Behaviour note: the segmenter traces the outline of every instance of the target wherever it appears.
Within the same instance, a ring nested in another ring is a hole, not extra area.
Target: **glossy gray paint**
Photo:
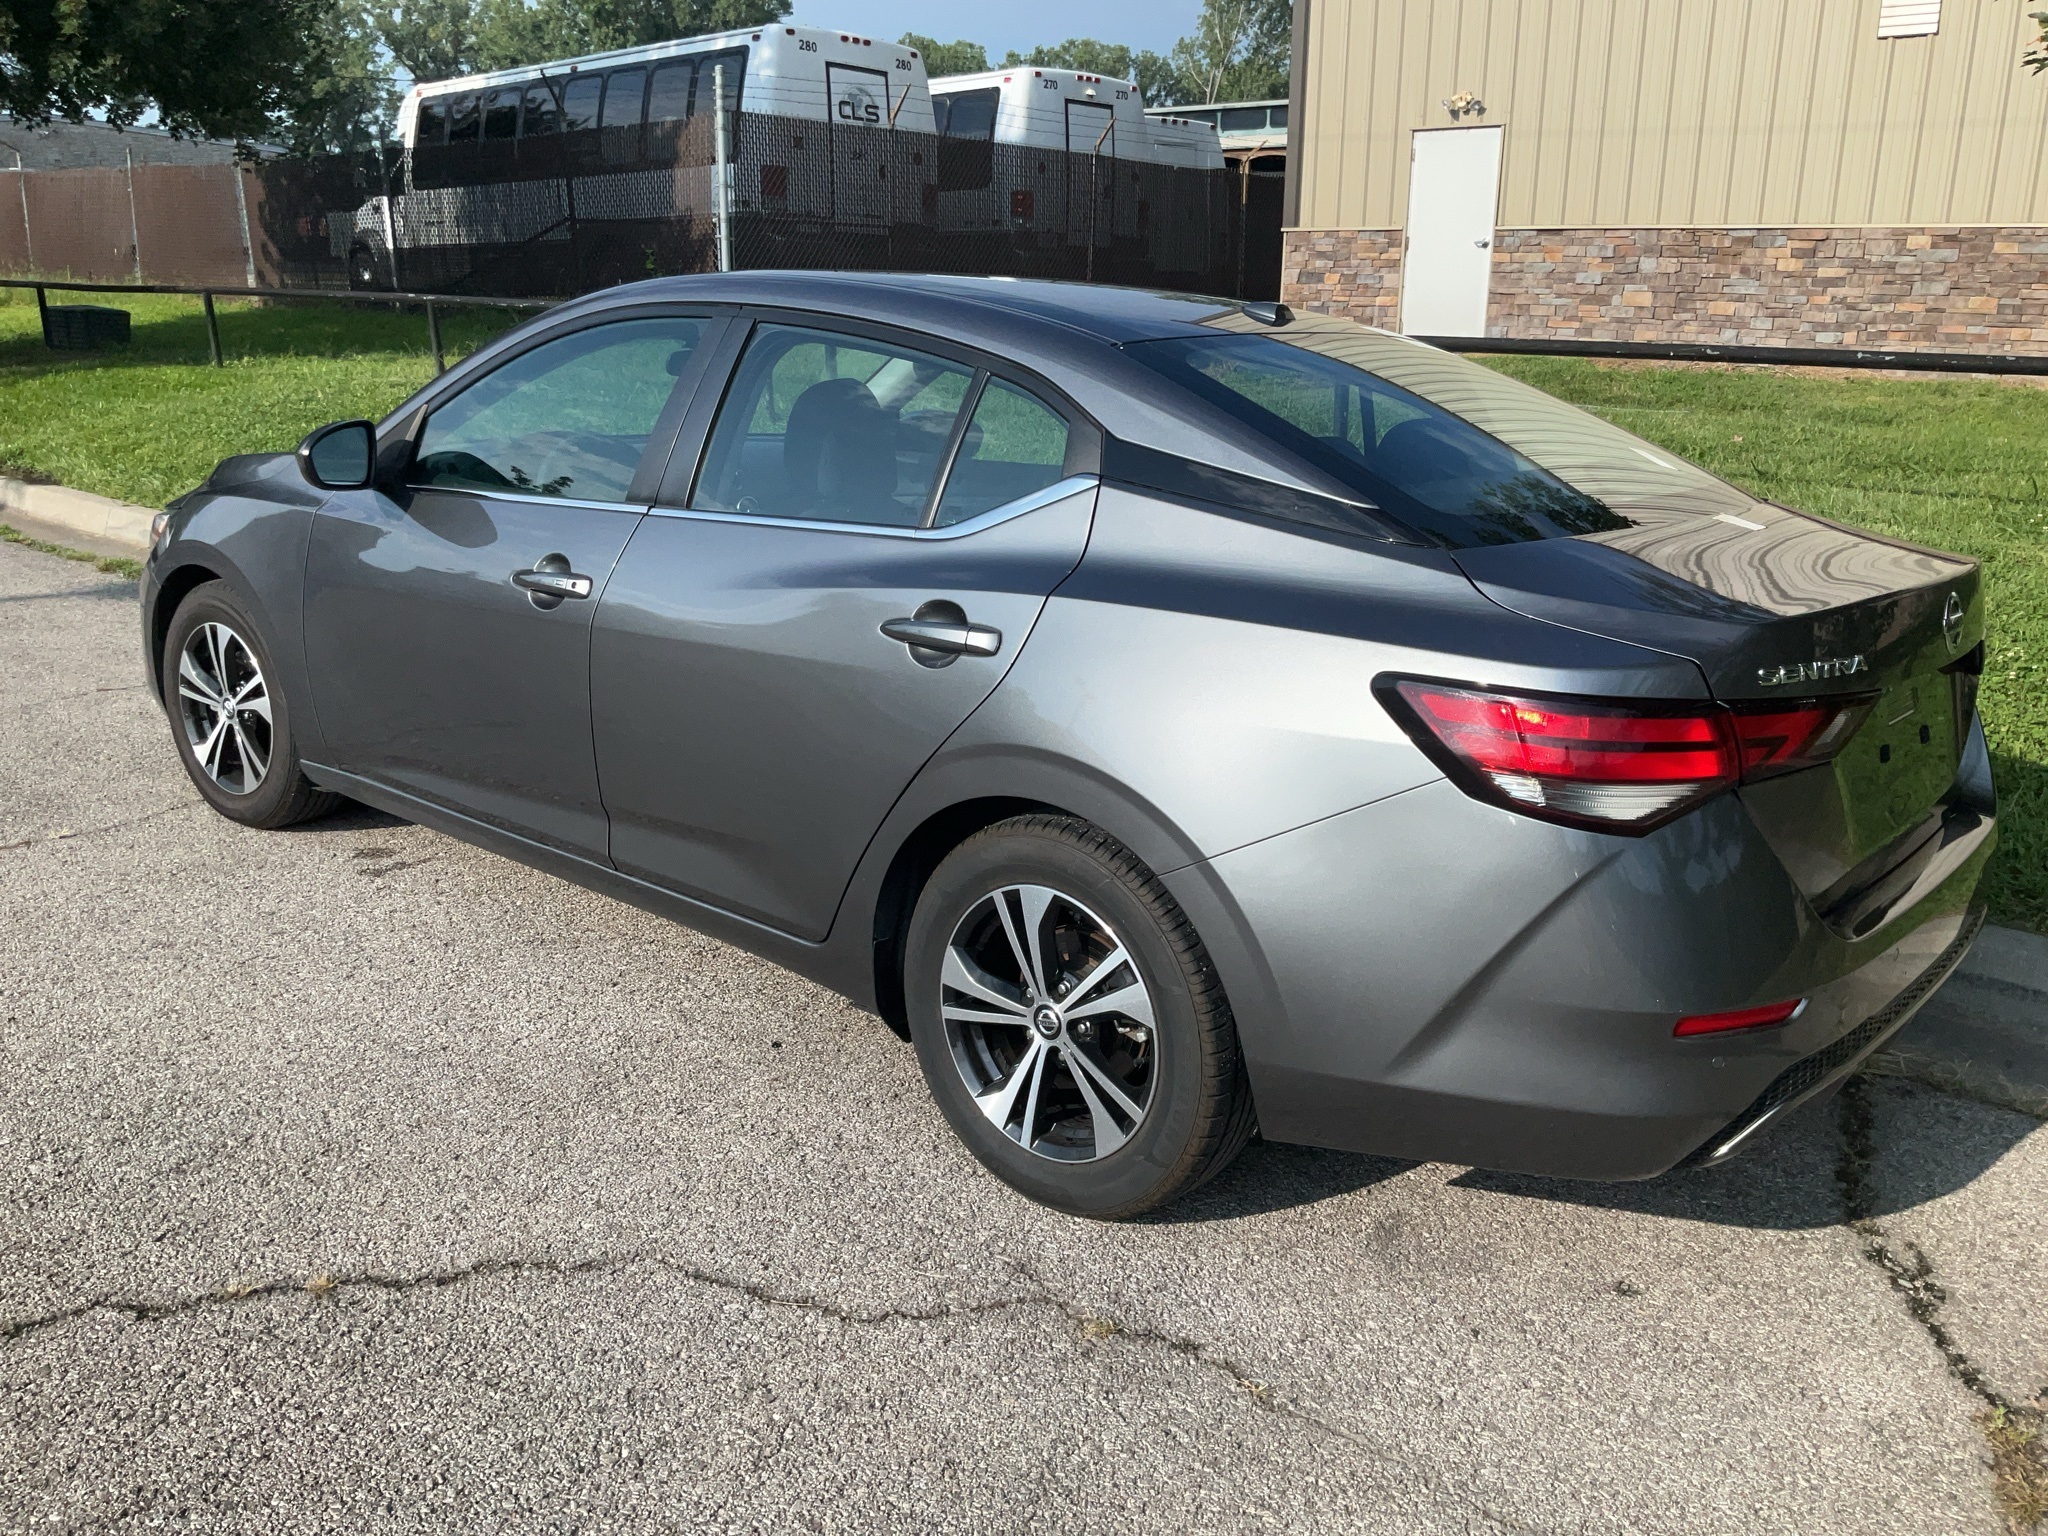
[[[1268,1137],[1554,1173],[1623,1178],[1659,1172],[1726,1125],[1778,1072],[1882,1008],[1954,937],[1995,837],[1988,763],[1974,728],[1952,782],[1916,825],[1880,836],[1841,775],[1819,769],[1725,795],[1644,838],[1574,831],[1483,806],[1447,783],[1372,697],[1373,678],[1391,672],[1607,697],[1737,697],[1743,667],[1837,640],[1865,644],[1886,687],[1925,672],[1936,640],[1925,591],[1952,578],[1967,600],[1966,650],[1983,626],[1975,566],[1928,567],[1932,581],[1829,608],[1826,571],[1803,570],[1789,599],[1758,548],[1712,530],[1628,551],[1583,538],[1457,552],[1403,539],[1339,536],[1122,482],[939,540],[709,516],[641,515],[641,503],[679,503],[743,326],[735,325],[675,401],[624,510],[509,503],[451,509],[359,492],[322,500],[281,459],[239,462],[183,501],[144,578],[146,636],[161,625],[154,594],[205,566],[233,580],[264,616],[285,687],[323,704],[310,770],[321,782],[746,946],[885,1012],[906,892],[951,836],[1024,806],[1054,807],[1101,825],[1163,875],[1202,935],[1230,995]],[[1120,441],[1330,497],[1336,489],[1121,356],[1119,341],[1186,332],[1223,302],[950,279],[759,273],[641,284],[564,306],[450,372],[383,424],[383,456],[397,463],[417,414],[542,335],[649,307],[892,327],[977,355],[1071,405]],[[998,656],[923,668],[878,625],[939,597],[1005,632]],[[1674,1017],[1791,996],[1814,999],[1790,1026],[1746,1036],[1674,1041]],[[505,578],[557,549],[598,580],[599,596],[540,613]],[[1848,533],[1840,559],[1884,563]]]
[[[315,519],[305,563],[304,653],[332,765],[567,850],[604,860],[608,831],[592,747],[589,637],[597,600],[569,600],[543,611],[510,578],[554,554],[601,588],[642,516],[638,510],[439,489],[411,491],[401,502],[375,490],[334,493]]]
[[[1047,594],[1075,567],[1087,542],[1096,486],[1083,483],[1035,510],[932,533],[782,523],[661,511],[640,523],[599,610],[591,660],[597,763],[611,820],[612,858],[620,870],[810,940],[824,937],[860,854],[891,806],[932,753],[986,699],[1024,650]],[[944,602],[1003,636],[998,654],[925,665],[880,625]]]

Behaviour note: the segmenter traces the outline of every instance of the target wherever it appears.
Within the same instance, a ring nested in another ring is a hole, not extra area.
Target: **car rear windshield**
[[[1294,456],[1333,477],[1400,521],[1456,547],[1616,531],[1634,525],[1633,508],[1738,513],[1755,504],[1743,492],[1585,412],[1477,364],[1403,338],[1338,320],[1311,316],[1277,329],[1234,311],[1215,319],[1218,335],[1133,343],[1128,352]]]

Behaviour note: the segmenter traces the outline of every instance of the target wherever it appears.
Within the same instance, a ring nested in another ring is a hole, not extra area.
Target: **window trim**
[[[1100,483],[1105,431],[1060,389],[1033,373],[969,346],[886,323],[789,307],[752,303],[743,305],[723,343],[727,354],[716,382],[709,371],[699,382],[695,400],[677,440],[649,513],[707,518],[748,519],[781,526],[886,534],[936,536],[980,529],[1001,513],[1015,515],[1013,502],[946,528],[927,527],[944,490],[958,444],[951,443],[943,473],[937,476],[924,518],[915,526],[771,518],[690,508],[689,503],[707,457],[712,436],[752,334],[759,325],[772,324],[829,332],[922,353],[975,370],[984,379],[972,389],[977,403],[988,378],[999,380],[1034,398],[1066,422],[1070,433],[1061,486],[1073,482]],[[965,409],[955,424],[956,436],[964,436]]]
[[[1102,483],[1099,474],[1070,474],[1051,485],[957,523],[943,527],[911,526],[787,518],[658,505],[645,508],[647,516],[697,521],[918,540],[946,540],[968,536],[1082,492],[1097,488]]]

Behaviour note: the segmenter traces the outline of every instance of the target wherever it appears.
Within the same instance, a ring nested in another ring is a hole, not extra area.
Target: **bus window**
[[[617,70],[608,76],[601,120],[602,127],[638,126],[643,116],[646,76],[645,69]]]
[[[1269,127],[1276,129],[1285,129],[1288,125],[1288,115],[1289,109],[1287,105],[1278,105],[1270,108],[1268,116]]]
[[[692,115],[713,113],[716,109],[714,94],[715,70],[722,65],[724,69],[724,93],[726,110],[730,113],[739,111],[743,81],[749,52],[745,47],[711,53],[701,56],[697,62],[697,88],[693,99]]]
[[[511,140],[517,136],[521,91],[517,88],[504,88],[492,92],[485,98],[483,114],[483,137],[487,140]]]
[[[934,111],[941,142],[938,148],[938,184],[942,191],[977,190],[988,186],[992,178],[992,142],[1000,91],[994,87],[934,97]]]
[[[564,91],[564,106],[563,131],[576,131],[594,128],[598,125],[599,102],[603,81],[601,76],[579,76],[571,80]]]
[[[649,121],[667,121],[688,118],[695,67],[689,60],[661,65],[653,72],[647,115]]]
[[[415,144],[438,145],[444,143],[447,129],[446,98],[422,98],[419,104],[415,128]]]
[[[450,105],[448,143],[476,142],[480,136],[480,121],[479,100],[474,94],[453,99]]]
[[[1262,108],[1235,108],[1221,112],[1220,132],[1232,132],[1262,131],[1266,128],[1267,109]]]
[[[560,129],[561,117],[552,89],[546,85],[529,86],[525,93],[521,131],[523,137],[553,134]]]

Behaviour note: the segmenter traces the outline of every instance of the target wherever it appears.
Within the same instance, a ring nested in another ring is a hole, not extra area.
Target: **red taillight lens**
[[[1731,716],[1741,747],[1741,775],[1746,781],[1814,765],[1831,759],[1859,726],[1871,703],[1869,697],[1852,699],[1803,701],[1772,709],[1731,711]]]
[[[1825,762],[1850,738],[1869,707],[1870,698],[1791,702],[1761,710],[1733,710],[1719,704],[1598,701],[1511,693],[1414,679],[1383,679],[1375,688],[1414,740],[1472,794],[1530,815],[1617,831],[1646,832],[1732,785]]]
[[[1804,999],[1794,999],[1780,1003],[1721,1013],[1690,1016],[1680,1019],[1674,1029],[1674,1035],[1682,1037],[1772,1026],[1784,1023],[1796,1015],[1804,1006]]]
[[[1709,704],[1672,710],[1506,694],[1403,679],[1392,685],[1417,740],[1471,788],[1512,808],[1560,820],[1646,830],[1733,783],[1739,778],[1736,741],[1722,710]]]

